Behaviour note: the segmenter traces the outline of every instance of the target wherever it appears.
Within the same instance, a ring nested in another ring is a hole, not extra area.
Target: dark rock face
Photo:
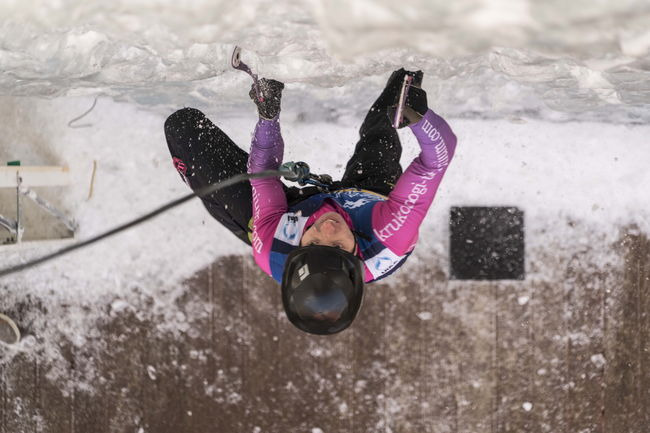
[[[587,243],[567,242],[529,250],[528,277],[524,280],[491,281],[449,280],[446,259],[427,256],[427,260],[411,260],[386,284],[370,284],[361,314],[350,329],[331,337],[314,337],[295,330],[283,315],[278,285],[257,268],[250,257],[225,256],[190,279],[175,301],[176,311],[155,312],[156,299],[143,293],[141,303],[118,311],[109,311],[94,330],[78,330],[86,337],[83,345],[63,339],[49,343],[61,353],[56,363],[34,353],[0,345],[0,373],[3,403],[0,407],[0,432],[289,432],[425,432],[482,431],[505,432],[540,431],[646,432],[650,417],[650,246],[647,236],[628,229],[614,245],[596,236]],[[30,331],[38,342],[38,329]]]

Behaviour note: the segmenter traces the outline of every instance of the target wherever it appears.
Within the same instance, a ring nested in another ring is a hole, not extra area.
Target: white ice
[[[0,94],[37,96],[76,95],[101,93],[149,107],[171,108],[180,105],[233,109],[247,103],[242,87],[248,85],[247,76],[231,76],[228,64],[233,43],[248,49],[245,58],[259,73],[291,83],[305,107],[359,114],[365,107],[359,99],[370,94],[386,73],[399,67],[420,68],[427,73],[426,89],[435,107],[452,116],[499,118],[522,114],[556,120],[578,119],[612,122],[643,123],[649,119],[650,5],[644,0],[628,0],[615,2],[506,0],[461,0],[453,2],[414,0],[406,3],[390,0],[360,1],[326,0],[258,0],[236,3],[223,0],[118,0],[108,3],[96,0],[4,0],[0,6]],[[345,97],[345,110],[332,101],[321,102],[324,98]]]

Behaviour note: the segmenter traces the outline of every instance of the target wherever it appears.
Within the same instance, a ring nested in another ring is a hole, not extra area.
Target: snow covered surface
[[[258,0],[235,3],[223,0],[118,0],[113,2],[69,0],[4,0],[0,6],[0,93],[13,95],[52,96],[101,93],[147,106],[208,105],[221,108],[240,107],[247,102],[242,87],[248,85],[247,77],[230,71],[228,63],[234,43],[248,50],[244,58],[258,73],[290,83],[306,106],[337,96],[347,95],[346,108],[356,113],[365,108],[354,96],[367,95],[386,73],[401,66],[425,70],[430,99],[449,116],[500,118],[523,113],[558,120],[573,119],[636,123],[647,123],[650,75],[650,5],[642,0],[607,2],[580,1],[484,0],[437,1],[416,0],[405,3],[386,0],[348,2],[340,0]]]
[[[102,2],[4,0],[0,8],[0,161],[20,159],[24,165],[67,164],[72,169],[73,186],[47,194],[79,222],[78,239],[84,239],[135,217],[187,192],[170,163],[162,128],[165,117],[184,105],[201,109],[243,149],[248,149],[256,113],[247,96],[250,77],[227,66],[234,43],[244,46],[243,59],[261,75],[286,81],[282,120],[286,145],[285,160],[306,160],[314,171],[340,176],[356,140],[358,125],[391,71],[399,67],[423,68],[430,106],[447,118],[459,138],[458,151],[424,225],[412,263],[434,254],[446,257],[448,207],[468,205],[516,205],[525,211],[527,246],[531,252],[572,239],[575,225],[581,226],[579,244],[588,245],[592,240],[585,232],[614,241],[621,226],[636,225],[641,232],[650,233],[649,174],[650,132],[650,6],[642,1],[590,2],[476,1],[444,2],[414,1],[408,5],[387,1],[259,1],[242,4],[212,0],[180,2],[149,0]],[[58,359],[57,346],[47,344],[47,337],[63,335],[79,346],[96,331],[95,320],[138,306],[143,291],[157,300],[153,309],[167,319],[164,326],[182,328],[186,320],[173,303],[183,288],[178,283],[223,254],[249,254],[248,248],[211,219],[197,199],[140,227],[35,269],[2,279],[0,309],[14,312],[19,305],[45,305],[49,314],[30,313],[28,327],[40,337],[29,336],[13,351],[43,351],[45,358]],[[1,249],[1,265],[17,263],[51,250],[43,247],[23,250]],[[408,131],[400,131],[404,148],[403,166],[417,154],[417,144]],[[72,129],[66,123],[89,108],[97,95],[97,107],[81,121],[92,126]],[[93,197],[88,199],[93,160],[98,161]],[[552,269],[533,269],[529,276],[543,279]],[[418,318],[429,321],[432,314],[424,309]],[[611,251],[603,250],[603,261],[613,260]],[[522,306],[529,301],[524,295],[517,300]]]

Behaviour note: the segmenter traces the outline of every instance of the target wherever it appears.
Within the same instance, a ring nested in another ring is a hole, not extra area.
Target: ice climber
[[[401,266],[412,252],[418,239],[418,230],[433,200],[439,185],[455,151],[456,137],[444,119],[428,108],[426,94],[421,88],[423,73],[400,69],[391,75],[386,86],[367,114],[360,129],[360,138],[341,178],[327,193],[313,187],[288,187],[278,178],[257,179],[228,187],[201,199],[211,215],[253,249],[254,260],[264,271],[280,283],[284,308],[291,323],[303,331],[314,334],[334,334],[348,327],[357,315],[362,302],[364,284],[384,278]],[[278,81],[262,79],[260,85],[264,98],[260,103],[252,88],[250,95],[257,106],[259,115],[249,155],[198,110],[186,107],[173,113],[165,122],[165,134],[174,165],[184,181],[195,191],[240,173],[278,169],[282,162],[284,146],[279,120],[281,96],[284,84]],[[399,127],[409,126],[422,150],[403,173],[399,162],[402,150],[396,129],[392,126],[389,115],[393,113],[406,73],[414,78],[406,98],[404,121]]]

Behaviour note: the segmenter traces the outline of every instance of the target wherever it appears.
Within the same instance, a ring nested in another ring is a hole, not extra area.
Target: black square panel
[[[450,268],[451,279],[490,280],[513,279],[520,280],[525,278],[524,259],[524,223],[523,212],[515,207],[452,207],[450,213]]]

